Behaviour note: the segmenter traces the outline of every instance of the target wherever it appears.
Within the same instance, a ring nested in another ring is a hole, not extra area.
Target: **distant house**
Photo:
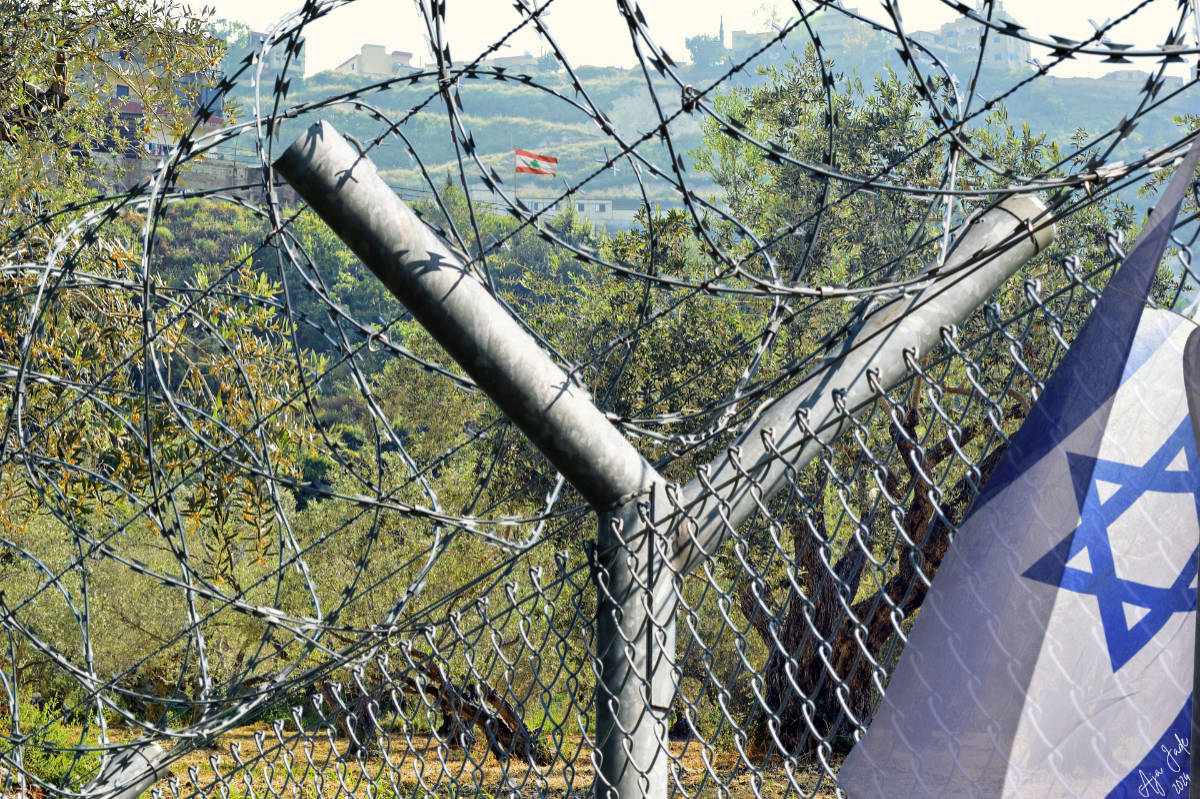
[[[90,76],[93,90],[105,92],[113,117],[113,129],[106,139],[93,149],[92,156],[102,169],[95,183],[96,189],[106,192],[124,191],[153,175],[161,159],[173,154],[180,138],[174,127],[181,121],[162,107],[147,106],[146,99],[161,76],[156,61],[148,60],[138,48],[104,55],[107,68]],[[219,87],[223,74],[219,68],[212,68],[173,76],[170,86],[185,110],[191,113],[196,124],[189,132],[193,136],[208,134],[224,125],[224,101]],[[222,158],[219,154],[209,153],[204,160],[192,161],[178,178],[179,185],[194,190],[214,190],[232,186],[252,186],[240,191],[244,196],[258,198],[261,194],[262,168],[253,169]],[[277,193],[287,201],[295,200],[281,188]],[[271,60],[264,61],[264,71],[270,70]],[[214,40],[204,44],[217,49]]]
[[[731,34],[731,44],[729,49],[735,53],[744,54],[757,50],[778,36],[776,31],[755,32],[744,30],[734,30]]]
[[[303,78],[304,73],[305,59],[304,40],[301,38],[299,51],[293,54],[289,63],[286,45],[276,45],[267,52],[263,67],[264,73],[273,76],[282,73],[286,64],[289,75]],[[247,47],[251,50],[260,51],[267,37],[265,32],[250,31],[247,38]]]
[[[94,88],[107,93],[110,107],[114,113],[116,125],[111,137],[99,150],[104,153],[122,153],[130,157],[167,155],[173,149],[177,136],[171,129],[172,121],[164,108],[146,108],[142,99],[157,73],[153,64],[149,64],[141,52],[137,49],[107,54],[103,59],[109,69],[91,76],[96,82]],[[192,135],[200,135],[211,132],[224,124],[222,95],[216,85],[223,76],[218,67],[173,77],[172,88],[185,109],[193,114],[198,124]],[[140,142],[142,149],[130,149],[133,142]]]
[[[503,67],[507,69],[532,68],[536,66],[538,58],[528,53],[520,55],[497,57],[491,57],[484,60],[481,65],[488,67]]]
[[[556,215],[570,205],[581,216],[592,223],[603,225],[610,229],[626,229],[632,227],[635,216],[643,206],[643,202],[639,199],[616,197],[587,197],[575,196],[567,199],[560,195],[540,197],[521,197],[522,201],[531,212],[547,212],[546,218]]]
[[[372,77],[386,77],[406,72],[412,68],[412,52],[394,50],[389,53],[383,45],[365,44],[361,46],[360,53],[347,59],[334,68],[333,72],[362,75]]]
[[[919,31],[911,34],[911,38],[925,46],[941,58],[953,63],[974,62],[978,57],[983,26],[965,14],[945,24],[936,31]],[[1030,44],[1016,37],[993,32],[988,36],[983,65],[987,67],[1008,70],[1022,68],[1031,55]],[[1004,11],[1002,2],[997,0],[991,17],[995,22],[1010,21],[1011,17]],[[977,2],[977,16],[986,17],[988,13],[983,8],[983,1]]]

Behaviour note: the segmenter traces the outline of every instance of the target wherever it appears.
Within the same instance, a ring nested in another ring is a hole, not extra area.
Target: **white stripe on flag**
[[[519,149],[515,149],[514,153],[515,157],[515,172],[555,176],[557,170],[558,158],[542,155]]]

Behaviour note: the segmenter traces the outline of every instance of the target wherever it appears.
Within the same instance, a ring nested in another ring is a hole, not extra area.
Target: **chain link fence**
[[[551,4],[517,3],[511,28],[471,62],[450,59],[444,5],[419,3],[435,64],[289,101],[286,65],[267,97],[269,51],[297,57],[307,27],[344,4],[313,1],[273,28],[221,88],[256,87],[248,119],[181,137],[144,184],[5,229],[0,353],[6,399],[0,544],[0,796],[355,797],[416,796],[837,796],[839,764],[869,724],[927,590],[965,515],[1121,258],[1137,214],[1122,203],[1155,186],[1193,136],[1187,128],[1118,164],[1134,125],[1195,94],[1191,77],[1163,92],[1166,63],[1104,129],[1060,150],[985,115],[1044,82],[1051,64],[972,98],[925,39],[907,34],[892,3],[878,20],[834,4],[796,4],[793,17],[697,81],[658,44],[639,7],[615,3],[645,82],[641,127],[611,118],[604,79],[574,65],[552,35]],[[534,209],[497,170],[496,143],[471,132],[483,78],[528,101],[565,106],[613,149],[563,182],[555,207]],[[972,92],[992,47],[1047,46],[1055,59],[1197,57],[1183,36],[1195,10],[1182,7],[1163,46],[1128,49],[1104,38],[1056,40],[1005,22],[988,4],[955,12],[979,31]],[[879,37],[897,48],[904,72],[860,95],[832,65],[821,27]],[[568,207],[620,165],[646,207],[627,230],[598,231]],[[1151,299],[1184,312],[1197,282],[1191,267],[1199,199],[1194,185]],[[188,169],[241,139],[255,143],[258,183],[188,188]],[[499,47],[520,31],[544,41],[556,64],[532,76],[490,62]],[[402,226],[382,194],[346,199],[376,178],[383,191],[401,171],[423,178]],[[287,154],[328,144],[348,158],[315,190]],[[402,114],[373,99],[415,86]],[[700,126],[706,155],[684,153],[678,142]],[[765,63],[765,89],[743,77]],[[403,171],[387,152],[412,156]]]

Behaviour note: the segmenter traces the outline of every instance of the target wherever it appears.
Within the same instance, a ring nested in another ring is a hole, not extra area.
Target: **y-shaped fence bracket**
[[[599,520],[593,573],[597,587],[596,795],[603,798],[665,797],[668,791],[667,712],[674,693],[675,577],[696,567],[783,485],[788,470],[801,467],[846,426],[846,416],[907,376],[906,352],[924,352],[936,345],[943,327],[958,323],[1054,237],[1041,204],[1031,197],[1012,197],[970,221],[945,264],[927,269],[921,290],[880,307],[866,317],[857,335],[840,345],[800,386],[778,399],[738,441],[737,457],[724,455],[709,466],[711,492],[696,479],[682,491],[682,501],[669,502],[665,481],[595,406],[587,392],[553,362],[468,269],[461,256],[430,230],[382,181],[371,162],[322,121],[303,134],[274,165],[283,176],[597,511]],[[763,438],[768,431],[773,444],[769,453]],[[796,412],[804,411],[808,424],[801,425]]]

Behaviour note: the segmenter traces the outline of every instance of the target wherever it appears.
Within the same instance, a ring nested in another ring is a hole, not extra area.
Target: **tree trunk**
[[[461,748],[471,748],[476,739],[471,730],[477,726],[483,734],[490,752],[500,760],[506,761],[513,757],[543,766],[553,762],[553,755],[525,725],[522,717],[508,701],[486,684],[465,687],[456,686],[439,668],[418,665],[416,674],[396,678],[394,685],[407,695],[421,695],[435,703],[442,711],[442,723],[434,733],[435,737],[448,745]],[[344,699],[327,683],[323,683],[321,690],[339,728],[351,740],[346,755],[357,754],[376,738],[380,702],[374,697],[383,693],[382,687]]]
[[[351,756],[366,752],[370,743],[376,739],[378,731],[376,719],[378,711],[378,702],[368,693],[357,693],[352,697],[342,698],[336,689],[326,682],[322,682],[320,686],[321,693],[334,715],[335,723],[348,740],[346,755]]]
[[[910,471],[911,500],[901,523],[905,537],[916,545],[906,547],[899,557],[899,571],[870,597],[854,602],[867,555],[860,546],[850,546],[833,567],[823,512],[806,514],[802,529],[794,533],[795,578],[803,592],[793,591],[777,615],[754,585],[741,587],[738,598],[741,611],[771,653],[763,672],[765,706],[751,723],[749,753],[761,759],[773,754],[807,754],[826,741],[837,751],[849,751],[855,726],[868,722],[878,693],[870,660],[879,661],[890,639],[923,602],[928,586],[949,546],[951,526],[958,524],[978,488],[964,476],[939,508],[934,502],[926,476],[957,449],[949,439],[923,451],[912,445],[920,417],[914,407],[904,419],[903,430],[893,428],[899,451]],[[979,466],[980,486],[987,480],[1005,451],[1003,443],[987,455]],[[979,428],[967,428],[958,436],[958,448],[973,439]],[[893,497],[908,494],[891,475],[888,490]]]

